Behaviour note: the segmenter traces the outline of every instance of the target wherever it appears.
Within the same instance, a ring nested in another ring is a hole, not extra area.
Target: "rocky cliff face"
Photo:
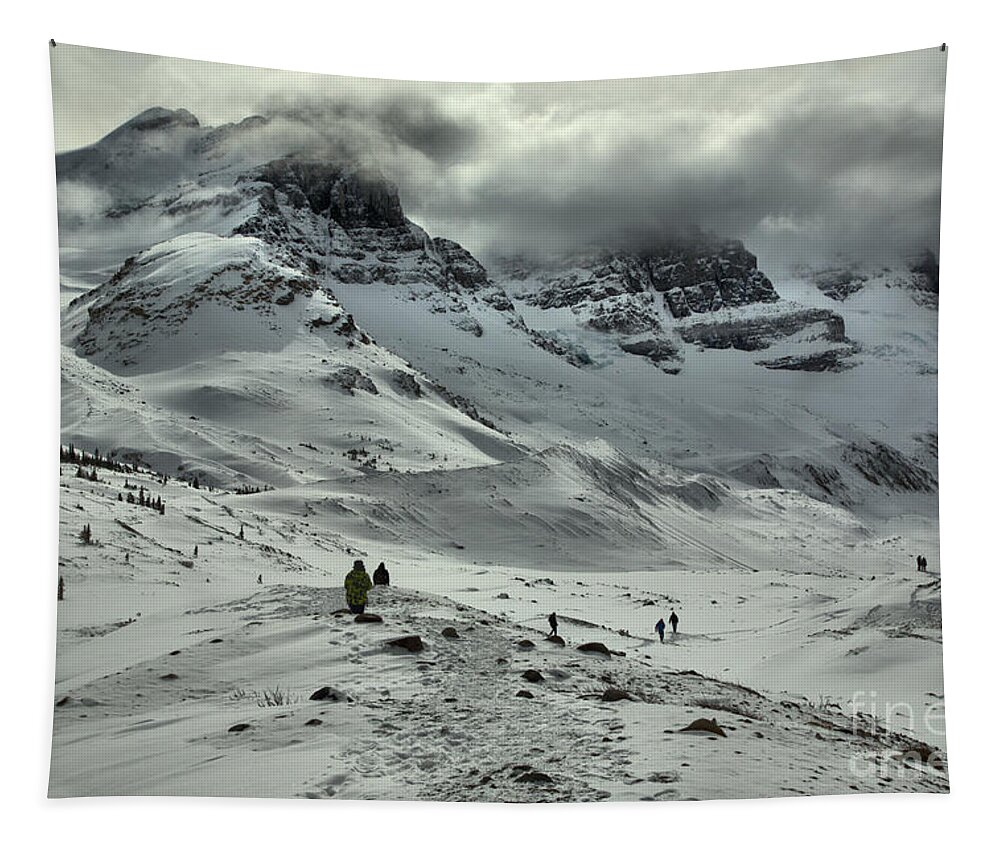
[[[537,291],[525,297],[528,302],[542,308],[574,307],[586,302],[594,303],[624,295],[648,292],[660,294],[671,316],[677,318],[751,304],[776,302],[779,298],[770,281],[757,267],[757,258],[737,240],[717,240],[702,236],[697,238],[642,252],[620,252],[570,259],[560,266],[532,269],[514,261],[507,261],[500,266],[509,278],[525,280],[532,276],[541,284]]]
[[[601,253],[538,266],[514,259],[500,262],[497,276],[511,287],[526,304],[544,311],[569,310],[584,329],[602,332],[617,338],[621,351],[643,357],[669,373],[678,373],[685,343],[699,347],[758,351],[784,341],[799,347],[763,365],[773,369],[821,371],[849,368],[850,345],[831,347],[829,343],[847,344],[842,317],[830,310],[809,309],[782,301],[767,276],[757,268],[757,258],[740,242],[699,235],[641,252]]]
[[[757,268],[757,258],[738,241],[728,240],[723,242],[703,241],[670,249],[649,258],[650,280],[656,290],[663,292],[666,304],[674,318],[683,318],[695,314],[709,313],[727,307],[737,307],[760,303],[773,303],[780,299],[770,280]]]
[[[351,284],[380,283],[410,287],[415,297],[431,301],[434,311],[456,313],[455,325],[472,333],[483,333],[468,313],[469,296],[503,313],[514,308],[504,292],[491,281],[485,268],[464,248],[452,240],[431,237],[404,216],[396,187],[376,172],[349,164],[283,158],[241,175],[236,184],[256,205],[251,215],[234,229],[235,234],[255,236],[279,247],[293,263],[313,274]]]

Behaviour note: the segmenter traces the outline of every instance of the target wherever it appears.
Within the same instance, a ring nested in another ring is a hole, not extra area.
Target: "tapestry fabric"
[[[145,795],[514,802],[656,801],[889,792],[947,792],[938,511],[937,340],[940,205],[946,47],[809,65],[660,78],[506,84],[388,81],[243,67],[51,44],[59,228],[62,391],[56,689],[49,792],[52,797]]]

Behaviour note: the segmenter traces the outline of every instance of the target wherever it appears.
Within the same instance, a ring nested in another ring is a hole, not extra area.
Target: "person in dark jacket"
[[[664,639],[666,625],[663,619],[661,617],[655,625],[655,631],[658,633],[661,643],[665,640]]]
[[[669,620],[672,629],[672,633],[676,634],[678,629],[679,619],[675,611],[676,610],[672,610]]]
[[[372,575],[374,585],[388,586],[390,583],[389,573],[384,562],[381,562]]]
[[[354,563],[352,570],[346,575],[344,584],[346,601],[351,612],[355,614],[360,614],[364,612],[367,601],[368,592],[373,586],[372,581],[365,568],[363,560],[358,559]]]
[[[558,624],[557,617],[555,611],[548,616],[548,621],[551,630],[548,637],[558,636]]]

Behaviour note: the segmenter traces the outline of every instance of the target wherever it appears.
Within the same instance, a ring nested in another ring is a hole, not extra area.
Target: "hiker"
[[[344,584],[346,600],[350,613],[359,614],[364,612],[367,601],[368,592],[373,586],[372,581],[367,572],[363,561],[359,559],[354,562],[352,570],[346,575]]]
[[[671,615],[669,619],[673,634],[676,634],[678,629],[679,619],[674,609],[672,609]]]
[[[548,616],[548,621],[551,630],[548,637],[554,637],[558,635],[558,624],[557,617],[555,611]]]
[[[262,584],[262,574],[259,574],[257,580],[257,584]]]
[[[655,631],[658,633],[661,644],[664,640],[665,632],[666,625],[662,617],[658,621],[655,626]]]
[[[384,562],[380,562],[379,566],[377,567],[372,576],[374,585],[389,586],[390,582],[389,573]]]

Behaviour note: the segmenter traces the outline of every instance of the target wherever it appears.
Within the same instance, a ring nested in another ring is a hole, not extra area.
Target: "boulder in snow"
[[[683,732],[705,732],[724,737],[728,736],[722,727],[717,724],[716,719],[711,719],[699,718],[680,731]]]
[[[604,655],[610,657],[611,652],[602,642],[588,642],[580,645],[577,649],[582,652],[589,653],[599,653]]]
[[[421,652],[424,648],[423,643],[419,636],[411,635],[389,640],[386,644],[391,647],[404,649],[410,652]]]
[[[601,701],[606,702],[615,702],[630,699],[628,693],[623,690],[614,687],[610,687],[605,690],[601,696]]]
[[[351,698],[341,691],[329,686],[323,686],[312,694],[309,699],[313,701],[342,702],[351,702]]]

